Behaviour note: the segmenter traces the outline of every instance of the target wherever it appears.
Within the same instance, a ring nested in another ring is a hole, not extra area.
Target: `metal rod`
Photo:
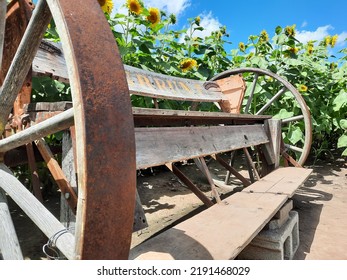
[[[0,90],[0,135],[4,131],[8,118],[18,93],[22,86],[26,76],[30,69],[37,50],[39,46],[45,30],[51,18],[51,13],[45,0],[40,0],[37,5],[19,46]]]
[[[61,131],[70,127],[74,125],[74,113],[72,108],[71,108],[53,117],[42,122],[32,126],[17,133],[1,140],[0,141],[0,153],[8,151],[39,139],[51,134]]]
[[[282,124],[288,123],[291,122],[300,120],[304,119],[304,116],[302,115],[298,115],[300,116],[296,116],[288,118],[282,119]]]
[[[252,86],[250,94],[245,108],[245,114],[247,114],[249,110],[250,104],[251,106],[251,101],[252,101],[255,90],[256,85],[259,75],[258,73],[255,73],[255,75],[254,79],[252,83]]]
[[[289,149],[297,152],[301,152],[302,154],[303,150],[303,149],[292,145],[286,144],[284,144],[285,147]]]
[[[268,102],[254,115],[259,115],[263,113],[272,103],[280,97],[283,93],[287,91],[287,88],[286,87],[282,87],[269,101],[270,102]]]

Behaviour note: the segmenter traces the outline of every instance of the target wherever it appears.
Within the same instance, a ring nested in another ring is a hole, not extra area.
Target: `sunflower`
[[[109,14],[112,12],[113,6],[113,1],[111,0],[98,0],[99,3],[103,11]]]
[[[298,88],[299,92],[307,92],[308,89],[306,85],[301,84],[301,86],[300,84]]]
[[[159,9],[155,8],[150,8],[149,11],[149,15],[147,16],[147,20],[150,22],[152,27],[156,26],[160,21],[161,18]]]
[[[289,37],[294,37],[295,35],[295,29],[296,25],[294,24],[295,25],[285,27],[285,34]]]
[[[298,53],[299,49],[294,47],[290,47],[292,48],[289,48],[289,50],[291,53],[296,55]]]
[[[127,0],[127,6],[129,10],[132,14],[139,15],[141,14],[143,10],[143,6],[142,2],[141,2],[138,0]]]
[[[242,42],[241,41],[238,45],[238,46],[240,50],[240,51],[245,52],[245,44]]]
[[[331,37],[331,39],[330,43],[331,47],[334,47],[338,39],[338,35],[335,35]]]
[[[185,72],[190,71],[192,69],[197,67],[197,61],[191,58],[187,58],[181,61],[179,66],[182,71]]]
[[[264,31],[261,31],[260,37],[260,41],[264,42],[268,42],[269,40],[269,36],[266,30],[262,30]]]

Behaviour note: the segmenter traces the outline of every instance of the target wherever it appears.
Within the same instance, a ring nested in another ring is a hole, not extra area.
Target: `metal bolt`
[[[65,193],[64,195],[66,199],[69,199],[70,198],[70,194],[69,193]]]

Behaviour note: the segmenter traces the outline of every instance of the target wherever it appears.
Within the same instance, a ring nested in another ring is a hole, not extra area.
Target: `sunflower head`
[[[330,43],[331,47],[334,47],[338,39],[338,35],[337,34],[333,36],[332,35]]]
[[[294,24],[295,25],[285,27],[285,34],[289,37],[294,37],[295,35],[295,29],[296,25]]]
[[[141,1],[137,0],[127,0],[127,4],[126,5],[130,13],[134,14],[135,15],[140,15],[142,13],[143,9],[143,3]]]
[[[295,47],[291,47],[290,49],[289,47],[289,51],[293,54],[296,55],[298,53],[299,49]]]
[[[152,27],[156,26],[159,22],[160,22],[161,18],[160,12],[158,8],[151,8],[148,10],[149,14],[147,17],[147,19],[151,24]]]
[[[260,36],[260,41],[263,42],[268,42],[269,40],[269,36],[266,30],[262,30],[264,31],[261,31]]]
[[[196,22],[194,23],[198,26],[200,26],[201,19],[200,16],[197,16],[194,21]]]
[[[307,92],[308,89],[306,85],[300,84],[298,88],[299,92]]]
[[[329,35],[325,37],[323,41],[323,45],[325,46],[329,46],[331,43],[331,36]]]
[[[245,52],[245,48],[246,50],[245,45],[243,42],[240,42],[238,45],[238,46],[240,50],[240,51]]]
[[[197,61],[191,58],[187,58],[183,60],[182,60],[179,65],[180,69],[184,72],[187,72],[197,67]]]
[[[113,1],[111,0],[98,0],[99,3],[103,11],[109,14],[112,12],[113,6]]]

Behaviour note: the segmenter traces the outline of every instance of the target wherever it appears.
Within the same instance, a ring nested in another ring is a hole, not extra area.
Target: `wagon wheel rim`
[[[263,77],[268,77],[274,80],[270,81],[281,85],[277,91],[271,94],[265,103],[263,104],[252,113],[256,115],[265,114],[273,115],[269,113],[270,109],[274,109],[272,105],[278,102],[281,98],[288,97],[287,93],[291,94],[291,98],[294,98],[296,106],[300,109],[301,113],[287,118],[280,118],[282,121],[282,133],[285,140],[283,152],[286,154],[291,151],[295,152],[294,159],[300,166],[303,166],[309,155],[312,142],[312,126],[310,112],[302,96],[292,84],[278,75],[266,69],[252,68],[237,68],[222,72],[211,79],[212,81],[224,78],[232,75],[243,74],[241,75],[254,74],[253,80],[248,82],[249,86],[247,88],[248,94],[245,96],[242,109],[244,113],[252,114],[251,110],[255,105],[255,97],[256,91],[263,88],[263,86],[259,85],[259,82],[264,81]],[[303,143],[289,143],[286,135],[286,131],[290,125],[296,124],[297,126],[300,122],[304,127],[303,136]],[[263,94],[266,91],[262,91]]]
[[[98,2],[94,0],[58,1],[49,0],[45,1],[40,0],[35,8],[27,29],[1,88],[0,97],[0,134],[2,134],[17,94],[30,67],[47,26],[52,17],[55,22],[61,41],[68,70],[73,102],[73,112],[66,112],[57,116],[65,120],[65,125],[55,126],[60,122],[53,118],[54,128],[48,124],[47,130],[42,132],[38,138],[67,128],[73,121],[76,129],[76,153],[78,185],[78,199],[75,234],[72,251],[63,252],[68,259],[128,259],[131,240],[135,202],[136,171],[135,152],[135,137],[130,98],[123,65],[112,33]],[[0,140],[0,154],[13,148],[10,137]],[[4,189],[18,205],[23,205],[17,196],[15,198],[2,180],[0,187]],[[6,166],[0,161],[2,174],[17,183]],[[35,140],[35,131],[38,125],[33,125],[27,133],[31,133],[30,142]],[[50,239],[46,229],[40,228]],[[33,220],[42,219],[33,216]],[[31,210],[21,208],[26,212]],[[89,8],[85,9],[86,4]]]

